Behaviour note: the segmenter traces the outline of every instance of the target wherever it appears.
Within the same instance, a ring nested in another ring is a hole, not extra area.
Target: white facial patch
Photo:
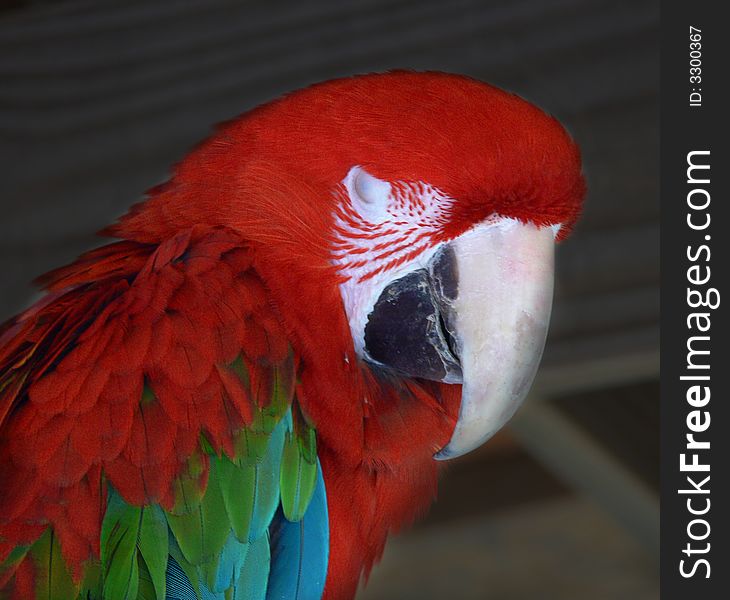
[[[413,271],[427,267],[429,261],[445,242],[441,233],[448,220],[455,200],[429,184],[421,182],[382,181],[358,166],[353,166],[343,180],[337,192],[339,203],[334,215],[334,238],[331,261],[338,267],[338,273],[346,278],[340,288],[356,352],[360,358],[368,358],[364,340],[365,327],[375,304],[387,285]],[[517,220],[494,215],[475,227],[509,228],[519,223]],[[558,235],[561,225],[552,225],[554,237]]]
[[[387,182],[373,176],[360,167],[354,166],[342,182],[338,195],[340,202],[335,215],[335,240],[333,244],[333,262],[346,279],[340,287],[356,351],[361,358],[365,358],[364,333],[369,314],[387,284],[415,270],[426,267],[427,263],[443,243],[433,241],[447,221],[449,211],[454,201],[434,187],[424,183]]]

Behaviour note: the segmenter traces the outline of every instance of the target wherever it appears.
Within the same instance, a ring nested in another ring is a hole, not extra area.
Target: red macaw
[[[522,99],[467,77],[437,73],[390,72],[335,80],[313,86],[264,105],[223,126],[176,167],[173,176],[104,233],[118,239],[41,278],[48,295],[0,328],[0,591],[7,598],[82,599],[350,599],[383,551],[386,538],[422,514],[435,497],[439,460],[461,455],[484,442],[511,417],[530,387],[544,344],[552,299],[554,243],[571,231],[585,193],[578,148],[557,121]]]

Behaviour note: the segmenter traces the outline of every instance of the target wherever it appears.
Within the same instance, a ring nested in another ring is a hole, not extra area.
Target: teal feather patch
[[[205,578],[207,587],[214,593],[224,592],[233,587],[239,577],[240,572],[248,551],[249,544],[240,542],[232,532],[231,532],[219,556],[206,567],[207,573]]]
[[[234,587],[233,600],[265,600],[269,577],[271,555],[270,557],[269,535],[263,535],[257,540],[251,543],[237,582]]]

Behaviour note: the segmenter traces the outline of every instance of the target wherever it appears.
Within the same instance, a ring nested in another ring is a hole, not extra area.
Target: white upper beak
[[[554,228],[524,224],[512,219],[502,219],[494,223],[484,223],[470,230],[452,242],[458,275],[458,295],[453,304],[456,338],[463,375],[462,398],[458,420],[449,443],[434,456],[440,460],[458,457],[478,447],[498,431],[514,414],[525,398],[531,386],[541,358],[547,333],[552,303],[554,272]]]

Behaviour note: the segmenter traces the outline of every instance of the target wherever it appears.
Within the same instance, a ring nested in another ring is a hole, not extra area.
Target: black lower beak
[[[431,259],[425,268],[417,269],[394,281],[385,287],[368,318],[364,334],[365,348],[370,359],[374,362],[408,376],[452,383],[462,383],[462,374],[452,320],[452,304],[458,293],[458,278],[454,254],[449,245],[444,245]]]

